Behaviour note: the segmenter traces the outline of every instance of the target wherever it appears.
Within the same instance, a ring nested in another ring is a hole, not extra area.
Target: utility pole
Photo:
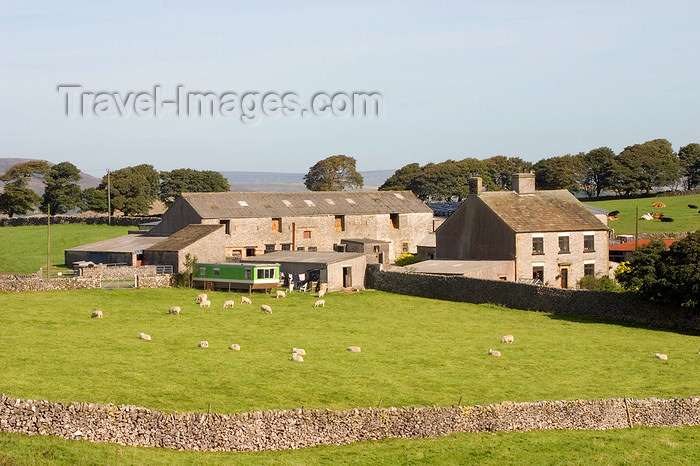
[[[639,230],[639,206],[636,207],[635,226],[635,242],[634,249],[632,250],[636,251],[638,242]]]
[[[50,220],[51,214],[50,207],[50,203],[48,203],[47,206],[47,279],[50,279]]]
[[[108,185],[107,189],[108,199],[108,226],[111,226],[111,186],[110,171],[108,168],[107,173],[107,177]]]

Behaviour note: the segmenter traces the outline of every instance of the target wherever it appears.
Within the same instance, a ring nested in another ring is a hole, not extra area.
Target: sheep
[[[266,305],[262,304],[264,305],[261,305],[261,311],[266,313],[268,314],[272,314],[272,311],[270,306]]]
[[[661,222],[674,222],[674,219],[670,217],[662,217],[660,218]]]
[[[501,343],[512,343],[514,342],[514,338],[513,335],[506,335],[502,337]]]
[[[240,351],[240,346],[237,344],[233,344],[230,346],[230,350],[239,351]]]
[[[361,351],[360,347],[355,346],[351,346],[346,349],[351,352],[357,353],[361,352]]]
[[[494,356],[501,356],[501,354],[500,352],[495,350],[489,349],[488,354]]]
[[[139,333],[139,339],[147,340],[149,341],[151,340],[151,336],[147,334],[143,333]]]
[[[199,294],[195,299],[195,303],[200,303],[203,301],[207,300],[207,294],[203,293],[201,294]]]
[[[654,353],[655,358],[662,360],[668,360],[668,356],[665,354],[658,353]]]
[[[180,311],[181,310],[179,306],[174,306],[169,309],[168,313],[171,314],[179,315]]]
[[[234,301],[232,300],[226,300],[223,304],[223,308],[232,308],[234,305]]]
[[[293,361],[302,362],[304,361],[302,356],[296,353],[293,353],[292,355],[292,359]]]
[[[284,298],[286,297],[286,293],[285,292],[281,290],[277,290],[276,293],[276,298]]]
[[[318,297],[321,298],[325,295],[326,291],[325,288],[323,289],[321,289],[318,294]]]
[[[241,299],[241,304],[252,304],[252,303],[251,299],[245,296],[242,296]]]
[[[202,341],[196,346],[203,348],[207,348],[209,345],[208,341]]]
[[[292,352],[302,356],[305,356],[306,354],[304,349],[298,348],[292,348]]]
[[[98,318],[98,319],[103,317],[103,312],[100,310],[96,310],[91,314],[91,318]]]
[[[692,204],[688,204],[688,207],[692,209],[696,209],[699,207],[696,205]]]
[[[208,300],[206,299],[200,302],[200,307],[205,307],[209,308],[211,304],[212,303]]]
[[[314,303],[314,307],[325,307],[325,300],[321,299],[319,299]]]

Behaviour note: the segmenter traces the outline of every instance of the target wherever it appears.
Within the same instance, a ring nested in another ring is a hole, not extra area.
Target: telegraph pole
[[[107,173],[107,177],[108,185],[107,189],[108,199],[108,226],[111,226],[111,186],[110,171],[108,168]]]
[[[48,203],[47,206],[47,279],[50,279],[50,218],[51,214],[50,207],[50,203]]]

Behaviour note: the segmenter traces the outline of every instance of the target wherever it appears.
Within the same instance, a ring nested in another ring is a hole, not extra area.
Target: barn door
[[[352,267],[348,266],[347,267],[343,267],[343,287],[347,288],[352,287],[352,277],[351,268]]]

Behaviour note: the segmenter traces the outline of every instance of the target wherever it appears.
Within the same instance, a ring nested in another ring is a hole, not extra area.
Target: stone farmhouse
[[[552,286],[565,288],[572,287],[585,275],[608,276],[608,227],[601,219],[593,214],[570,193],[566,190],[535,191],[535,177],[533,173],[520,173],[513,176],[514,191],[483,192],[481,178],[470,178],[470,194],[464,202],[436,231],[436,255],[438,259],[478,261],[510,261],[511,274],[500,266],[496,276],[480,278],[527,280],[537,279]]]

